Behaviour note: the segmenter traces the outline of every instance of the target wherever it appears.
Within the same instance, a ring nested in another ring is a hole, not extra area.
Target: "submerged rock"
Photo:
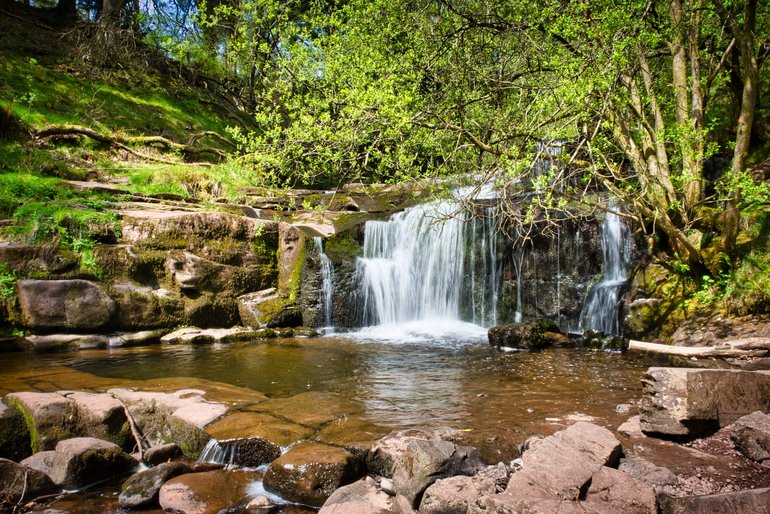
[[[643,379],[643,395],[640,405],[640,422],[642,430],[647,433],[669,436],[693,436],[718,429],[733,422],[742,416],[758,410],[770,411],[770,371],[749,371],[714,369],[662,368],[649,368]]]
[[[363,459],[344,449],[311,442],[304,442],[294,446],[271,464],[264,478],[264,487],[290,501],[320,507],[336,489],[361,477],[365,471]]]

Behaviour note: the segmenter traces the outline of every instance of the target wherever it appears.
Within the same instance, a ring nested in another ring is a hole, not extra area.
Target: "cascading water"
[[[628,235],[628,229],[619,215],[611,211],[618,208],[612,202],[601,227],[602,241],[603,265],[602,280],[592,288],[582,310],[580,318],[580,331],[591,330],[599,331],[608,336],[622,335],[619,317],[619,309],[625,287],[627,283],[628,251],[629,242]]]
[[[324,252],[322,238],[318,237],[314,237],[314,243],[320,262],[321,286],[321,304],[324,315],[323,322],[323,327],[328,330],[333,330],[332,314],[333,310],[333,296],[334,272],[332,264],[329,258]]]
[[[360,277],[363,296],[364,323],[372,328],[379,327],[395,328],[394,334],[399,331],[434,336],[453,334],[465,336],[483,336],[487,331],[471,322],[487,325],[495,323],[498,278],[493,208],[485,209],[481,219],[476,220],[467,212],[459,210],[457,203],[446,201],[419,205],[397,214],[386,221],[370,221],[366,223],[363,255],[357,261],[357,273]]]

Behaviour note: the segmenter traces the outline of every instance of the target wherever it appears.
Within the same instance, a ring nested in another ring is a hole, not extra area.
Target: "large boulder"
[[[52,450],[60,440],[65,439],[75,434],[75,405],[73,401],[55,393],[20,392],[6,395],[6,401],[21,411],[27,423],[31,439],[31,448],[33,453],[43,450]]]
[[[770,488],[764,488],[708,495],[687,497],[678,497],[662,496],[660,500],[660,514],[715,514],[719,513],[740,514],[754,514],[767,513],[770,502]]]
[[[740,417],[753,412],[770,410],[770,371],[750,371],[715,369],[662,368],[649,368],[643,379],[643,395],[639,410],[641,428],[646,433],[675,437],[689,437],[718,429],[732,423]]]
[[[266,489],[291,501],[319,507],[323,505],[333,491],[360,478],[365,472],[364,463],[362,458],[342,448],[310,442],[304,442],[294,446],[270,465],[264,477],[264,485]]]
[[[17,462],[27,457],[32,453],[30,445],[30,433],[23,416],[20,410],[10,405],[4,401],[0,400],[0,458],[6,458]]]
[[[89,281],[77,279],[73,280],[17,280],[18,297],[22,324],[26,327],[41,330],[51,330],[64,329],[80,331],[100,329],[110,322],[115,311],[115,303],[101,285]]]
[[[168,462],[139,472],[133,475],[123,484],[119,498],[119,504],[121,508],[135,509],[153,506],[158,504],[159,492],[164,483],[173,478],[191,471],[188,466],[180,462]]]
[[[367,466],[370,472],[389,478],[393,476],[393,466],[396,460],[405,453],[410,443],[415,440],[429,440],[434,438],[434,434],[421,430],[409,429],[392,432],[379,440],[373,445],[367,456]]]
[[[597,514],[613,514],[617,513],[630,514],[657,514],[657,503],[655,491],[653,487],[618,470],[606,466],[593,475],[585,500],[582,504],[588,511]]]
[[[522,456],[523,467],[512,475],[504,493],[483,496],[468,509],[469,514],[512,514],[516,513],[539,514],[563,514],[583,513],[587,511],[577,502],[587,494],[594,476],[605,466],[612,466],[618,461],[621,451],[621,445],[608,429],[586,422],[578,422],[530,446]]]
[[[81,487],[107,478],[125,473],[138,465],[137,461],[123,451],[115,444],[99,439],[88,437],[80,437],[60,441],[57,445],[51,467],[50,478],[58,485],[65,487]]]
[[[757,411],[740,418],[732,425],[731,438],[738,450],[747,457],[753,460],[761,462],[770,459],[770,415]]]
[[[45,473],[0,457],[0,512],[7,508],[12,512],[11,508],[28,499],[52,493],[59,489]]]
[[[296,307],[288,306],[286,298],[274,287],[260,291],[246,294],[237,298],[238,307],[240,318],[243,324],[254,329],[266,327],[274,328],[281,327],[298,326],[302,324],[302,315]]]
[[[132,442],[132,434],[123,404],[111,395],[103,393],[74,392],[66,396],[75,403],[77,415],[77,431],[79,435],[98,438],[112,442],[125,449],[129,449]]]
[[[551,322],[540,320],[533,320],[526,323],[498,325],[489,329],[488,333],[489,343],[495,346],[502,346],[512,348],[530,350],[538,350],[551,345],[552,343],[550,338],[546,337],[546,332],[555,333],[559,333],[559,328]]]
[[[393,486],[396,493],[405,497],[416,507],[419,503],[425,490],[438,479],[447,478],[462,473],[471,474],[483,467],[479,450],[471,447],[459,446],[447,441],[439,440],[423,440],[415,439],[409,443],[405,452],[395,462],[393,468]]]
[[[216,470],[197,473],[189,473],[170,479],[162,485],[159,494],[159,502],[164,511],[179,514],[216,514],[234,504],[246,495],[248,486],[260,477],[253,472]]]
[[[392,497],[378,488],[372,479],[360,480],[349,485],[341,487],[334,491],[320,509],[319,514],[388,514],[392,512],[391,508],[393,501]]]
[[[420,514],[466,514],[470,506],[475,504],[476,500],[485,495],[494,494],[496,490],[495,479],[477,476],[455,476],[438,480],[425,491],[419,510]]]
[[[113,297],[117,306],[116,321],[119,328],[126,330],[141,330],[175,326],[184,323],[184,305],[182,298],[166,289],[143,286],[130,283],[117,283],[112,286]]]

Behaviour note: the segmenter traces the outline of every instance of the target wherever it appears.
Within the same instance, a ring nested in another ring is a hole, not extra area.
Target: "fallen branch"
[[[150,448],[151,445],[142,432],[129,410],[126,404],[119,398],[113,394],[111,396],[120,402],[123,407],[123,409],[129,423],[129,426],[139,451],[141,461],[144,461],[144,454],[146,450]]]
[[[128,152],[138,157],[168,164],[179,164],[178,162],[160,158],[141,153],[133,149],[128,145],[155,145],[170,150],[179,152],[187,157],[197,157],[203,154],[211,154],[221,159],[227,158],[227,153],[217,148],[211,147],[197,147],[176,142],[161,136],[126,136],[118,134],[105,134],[87,127],[76,125],[58,125],[46,127],[34,133],[35,137],[42,139],[56,136],[79,135],[85,136],[97,141]],[[210,165],[210,163],[187,163],[197,165]],[[211,135],[216,133],[207,132],[202,135]]]
[[[629,344],[629,350],[636,351],[684,357],[720,357],[724,358],[747,357],[761,357],[770,353],[770,338],[760,337],[753,337],[723,342],[719,346],[701,347],[693,347],[675,346],[631,340]]]

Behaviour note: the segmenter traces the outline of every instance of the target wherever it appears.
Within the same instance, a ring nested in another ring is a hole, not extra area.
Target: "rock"
[[[53,450],[47,450],[38,452],[27,458],[21,461],[21,464],[27,467],[41,472],[49,476],[50,476],[56,452]]]
[[[74,402],[77,414],[77,428],[76,432],[80,435],[98,438],[112,442],[125,449],[129,449],[132,442],[132,435],[123,404],[109,394],[99,394],[83,392],[76,392],[66,396]]]
[[[271,463],[264,477],[264,485],[266,489],[291,501],[320,507],[336,489],[361,477],[365,471],[362,459],[344,449],[311,442],[303,442],[294,446],[286,453]]]
[[[241,321],[245,325],[254,329],[262,328],[266,327],[269,321],[280,311],[284,304],[284,300],[278,293],[275,287],[260,291],[243,295],[237,298],[238,309]]]
[[[495,480],[490,478],[461,476],[456,476],[438,480],[426,489],[419,510],[420,514],[466,514],[469,506],[475,504],[476,500],[482,496],[496,493]]]
[[[109,335],[108,346],[112,348],[115,347],[128,347],[141,346],[159,343],[161,339],[168,331],[164,329],[160,329],[156,330],[145,330],[137,332],[121,332]]]
[[[9,459],[18,462],[32,454],[30,443],[30,433],[23,416],[20,410],[8,404],[4,401],[0,400],[0,458]]]
[[[272,462],[281,455],[281,447],[271,441],[258,436],[252,436],[220,440],[213,437],[201,453],[199,459],[203,461],[250,467],[257,467]]]
[[[279,417],[289,419],[297,423],[308,426],[319,427],[337,419],[364,412],[363,404],[342,398],[334,394],[314,391],[309,392],[301,393],[288,398],[272,399],[258,404],[253,409],[270,413]]]
[[[447,441],[439,440],[423,440],[415,439],[408,444],[406,450],[395,462],[393,466],[393,483],[395,492],[406,497],[413,505],[417,506],[425,490],[438,479],[450,477],[466,471],[476,471],[482,467],[480,452],[475,448],[459,446]]]
[[[116,318],[118,327],[124,330],[143,330],[170,327],[184,323],[184,303],[181,297],[172,293],[166,289],[160,288],[155,289],[130,283],[118,283],[112,285],[113,298],[116,302]]]
[[[43,352],[72,351],[90,349],[106,348],[109,344],[110,336],[99,334],[53,334],[49,335],[26,335],[23,340],[23,345],[28,351]]]
[[[6,264],[10,269],[15,271],[22,276],[28,276],[42,272],[48,274],[59,274],[77,270],[79,266],[79,261],[72,253],[66,255],[58,250],[58,244],[39,245],[6,241],[0,241],[0,261]]]
[[[173,478],[191,471],[187,465],[179,462],[172,462],[170,463],[163,463],[156,466],[139,472],[133,475],[123,484],[119,497],[119,504],[121,508],[133,509],[153,506],[158,504],[159,494],[161,488],[164,483]]]
[[[770,415],[757,411],[740,418],[732,425],[731,438],[739,451],[745,456],[753,460],[760,462],[770,459]]]
[[[399,457],[405,453],[409,444],[415,440],[428,440],[434,437],[432,434],[421,430],[410,429],[392,432],[376,442],[367,455],[367,466],[370,472],[386,477],[393,477],[393,464]]]
[[[638,480],[646,483],[656,488],[674,485],[678,482],[676,474],[667,468],[659,466],[640,458],[633,458],[629,459],[623,459],[617,469]]]
[[[144,462],[151,466],[156,466],[171,460],[181,458],[183,455],[182,449],[175,443],[166,443],[168,444],[154,445],[152,446],[145,451],[143,457]]]
[[[641,429],[640,416],[636,415],[631,417],[625,422],[619,426],[617,430],[620,434],[633,438],[640,437],[645,437]]]
[[[103,479],[122,474],[137,466],[138,462],[124,452],[116,444],[90,437],[80,437],[61,441],[57,444],[51,468],[50,478],[58,485],[66,487],[77,487],[84,486]]]
[[[241,327],[200,329],[196,327],[185,327],[167,334],[160,338],[160,341],[165,344],[214,344],[212,343],[226,344],[251,340],[259,336],[255,331]]]
[[[770,317],[762,316],[728,317],[705,315],[707,316],[695,316],[684,320],[677,328],[671,337],[672,344],[679,346],[716,346],[724,341],[754,337],[766,337],[770,332]]]
[[[389,495],[377,489],[373,481],[360,480],[349,485],[341,487],[334,491],[323,505],[318,514],[387,514],[392,513],[391,507],[393,500]]]
[[[31,439],[31,448],[33,453],[43,450],[53,449],[59,441],[71,436],[74,432],[75,407],[74,402],[58,394],[54,393],[20,392],[7,395],[6,401],[20,410],[23,414],[27,422]]]
[[[764,488],[709,495],[686,497],[676,497],[663,496],[660,500],[660,514],[717,514],[721,513],[738,514],[752,514],[767,513],[770,502],[770,488]]]
[[[161,486],[159,496],[159,504],[164,511],[179,514],[215,514],[237,502],[246,494],[248,485],[258,478],[258,474],[239,471],[232,471],[219,470],[205,472],[184,474],[171,479]]]
[[[593,475],[590,487],[582,506],[591,513],[602,514],[613,514],[617,513],[630,514],[657,514],[657,503],[655,490],[649,485],[615,469],[604,467]]]
[[[770,371],[750,371],[717,369],[649,368],[643,379],[643,396],[640,405],[640,421],[642,430],[646,433],[668,436],[683,436],[690,437],[726,426],[742,416],[758,410],[770,411]]]
[[[242,465],[259,465],[271,462],[281,454],[281,447],[289,445],[297,441],[309,438],[313,433],[313,428],[288,421],[284,418],[261,412],[235,411],[214,422],[206,428],[207,433],[219,441],[223,448],[228,448],[231,444],[240,447],[233,456],[238,463],[242,459],[246,459]],[[244,464],[251,461],[253,464]]]
[[[489,343],[495,346],[502,346],[511,348],[531,350],[538,350],[546,347],[550,345],[553,338],[546,338],[544,335],[546,331],[551,332],[559,332],[558,327],[554,327],[549,324],[545,324],[538,320],[534,320],[531,322],[520,324],[511,324],[495,326],[489,329],[488,333]]]
[[[514,473],[511,477],[505,493],[519,496],[523,498],[534,495],[567,500],[574,500],[582,496],[589,486],[592,476],[604,466],[613,466],[621,455],[621,445],[608,429],[586,422],[579,422],[546,438],[522,455],[523,469]]]
[[[298,307],[292,306],[285,306],[272,317],[267,323],[267,328],[277,328],[298,327],[303,324],[302,312]]]
[[[0,509],[6,506],[20,504],[26,500],[53,493],[58,489],[51,479],[43,472],[30,468],[7,459],[0,458]]]
[[[17,285],[22,324],[26,327],[43,330],[69,329],[74,330],[90,330],[102,328],[109,323],[115,311],[115,303],[101,285],[84,280],[18,280]]]

